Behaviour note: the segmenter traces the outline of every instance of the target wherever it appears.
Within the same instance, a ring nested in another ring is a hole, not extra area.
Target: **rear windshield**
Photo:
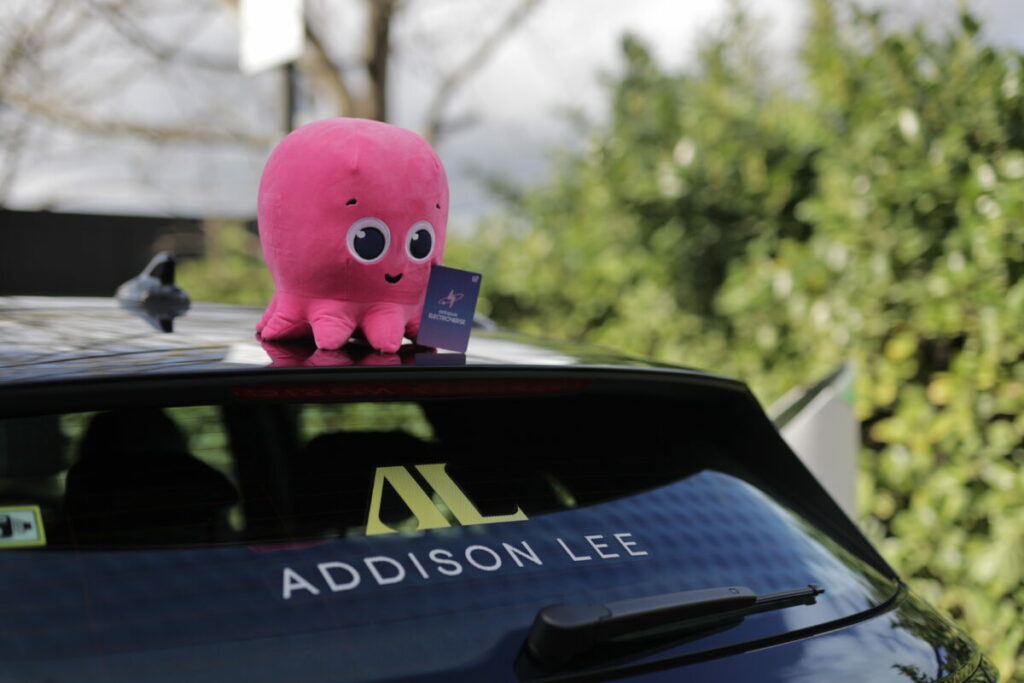
[[[793,630],[862,612],[887,599],[892,585],[809,521],[798,516],[749,469],[758,444],[739,449],[724,430],[743,430],[684,404],[634,397],[588,395],[341,403],[252,402],[220,406],[149,407],[5,419],[0,426],[0,612],[12,629],[0,645],[0,656],[27,674],[62,676],[99,663],[127,675],[147,666],[181,675],[194,673],[180,656],[226,675],[253,667],[269,679],[312,674],[309,654],[344,660],[346,669],[328,677],[383,678],[429,672],[465,675],[497,664],[511,668],[522,656],[522,639],[539,608],[556,603],[584,604],[736,584],[764,593],[818,585],[826,589],[814,606],[755,616],[761,630]],[[724,642],[744,637],[742,627],[717,636]]]

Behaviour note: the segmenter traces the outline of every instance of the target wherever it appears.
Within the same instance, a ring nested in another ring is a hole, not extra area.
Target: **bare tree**
[[[58,125],[96,135],[137,136],[170,141],[219,142],[261,146],[273,137],[265,132],[232,125],[209,126],[211,111],[173,125],[160,125],[123,116],[101,116],[83,106],[133,82],[152,77],[153,70],[166,70],[170,66],[235,78],[237,71],[234,62],[188,49],[188,35],[217,20],[218,3],[212,1],[159,3],[133,0],[38,0],[31,4],[21,1],[9,16],[0,16],[5,40],[0,40],[0,104],[21,109]],[[301,75],[310,88],[323,91],[335,104],[333,114],[388,120],[388,68],[392,57],[391,29],[398,16],[410,6],[410,0],[362,0],[367,9],[360,63],[350,64],[321,36],[318,24],[340,20],[337,16],[307,17],[305,29],[308,47],[299,64]],[[517,0],[496,28],[482,37],[463,60],[441,76],[429,104],[423,128],[426,135],[436,141],[445,129],[444,112],[453,94],[480,69],[500,45],[538,5],[541,0]],[[104,40],[121,39],[123,54],[132,54],[125,67],[113,73],[94,73],[86,88],[68,88],[65,79],[42,73],[53,52],[70,42],[82,43],[69,60],[92,59],[101,53],[86,54],[97,42],[74,36],[81,31],[102,34]],[[139,19],[153,18],[155,5],[167,12],[193,15],[185,21],[179,16],[180,31],[167,35],[165,23],[159,34]],[[224,0],[224,5],[235,6],[238,0]],[[354,86],[354,81],[363,81],[364,87]]]
[[[391,40],[392,27],[400,13],[409,7],[410,0],[363,0],[367,10],[361,59],[355,73],[342,59],[331,52],[307,17],[306,34],[310,48],[303,61],[308,73],[322,89],[331,94],[336,104],[336,114],[388,120],[388,84],[389,64],[394,52]],[[436,143],[446,131],[457,129],[445,117],[448,106],[456,92],[482,68],[500,46],[523,22],[542,0],[515,0],[493,30],[484,34],[474,43],[460,62],[441,73],[426,110],[422,131],[428,140]],[[350,82],[360,76],[366,84],[359,94]]]
[[[139,117],[105,113],[98,104],[128,87],[170,67],[219,73],[222,77],[234,77],[237,70],[232,64],[205,58],[173,45],[185,42],[184,33],[195,31],[200,22],[209,23],[213,18],[201,2],[194,4],[189,17],[178,17],[183,28],[165,44],[147,28],[134,21],[133,16],[145,16],[146,3],[135,0],[86,0],[40,0],[31,4],[22,2],[3,19],[3,43],[0,47],[0,104],[7,108],[17,109],[56,125],[94,135],[134,136],[164,141],[266,145],[273,136],[234,125],[224,101],[173,122],[156,122]],[[124,42],[118,54],[128,57],[119,65],[102,62],[114,35]]]
[[[60,143],[74,137],[80,141],[76,154],[94,156],[107,148],[103,140],[142,142],[156,151],[182,145],[245,150],[261,155],[280,135],[280,74],[270,73],[248,78],[238,72],[234,38],[236,0],[4,0],[0,15],[0,202],[4,201],[28,153],[36,156],[47,143],[58,155],[74,146]],[[393,108],[388,85],[396,53],[395,28],[421,0],[306,0],[306,50],[294,67],[300,98],[313,118],[340,115],[388,120]],[[463,37],[462,56],[446,66],[434,65],[432,91],[427,98],[420,130],[434,144],[466,124],[469,116],[451,117],[450,102],[539,4],[541,0],[506,0],[498,17],[489,1],[481,12],[491,12],[480,25],[494,27],[475,38]]]
[[[424,135],[431,143],[435,142],[448,130],[456,128],[455,124],[445,119],[445,114],[455,92],[475,74],[489,59],[507,37],[511,35],[537,6],[541,0],[520,0],[504,18],[492,32],[483,37],[465,59],[442,78],[428,107]]]

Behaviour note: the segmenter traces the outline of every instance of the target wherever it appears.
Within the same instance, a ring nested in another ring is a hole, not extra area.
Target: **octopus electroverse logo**
[[[464,298],[464,294],[461,292],[457,292],[452,288],[449,293],[438,301],[438,305],[445,306],[452,310],[457,302]]]

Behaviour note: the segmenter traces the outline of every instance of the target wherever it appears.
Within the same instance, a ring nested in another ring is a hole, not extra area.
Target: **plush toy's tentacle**
[[[325,300],[316,302],[311,306],[310,317],[314,338],[318,348],[323,349],[338,349],[346,344],[355,329],[357,324],[352,307],[345,302]]]
[[[301,317],[296,318],[290,317],[282,312],[275,312],[270,318],[260,333],[262,339],[270,341],[308,336],[310,329],[309,323]]]
[[[420,324],[420,315],[418,314],[406,322],[405,329],[405,336],[411,340],[415,341],[418,335]]]
[[[256,327],[256,332],[261,333],[273,315],[276,308],[277,299],[276,294],[272,296],[266,309]]]
[[[361,322],[361,327],[371,345],[378,350],[390,353],[396,352],[401,344],[406,323],[404,306],[395,304],[380,304],[372,307],[364,316]]]
[[[262,321],[262,329],[258,328],[262,339],[271,341],[276,340],[308,336],[310,331],[304,300],[278,291],[272,301],[267,313]]]

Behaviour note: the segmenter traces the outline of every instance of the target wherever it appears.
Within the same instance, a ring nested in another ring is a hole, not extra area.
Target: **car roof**
[[[466,354],[405,345],[396,356],[376,353],[366,345],[352,342],[339,351],[317,351],[311,342],[265,344],[256,339],[254,329],[263,309],[238,305],[194,303],[186,314],[174,320],[174,332],[166,333],[111,298],[12,296],[0,298],[0,386],[108,378],[131,378],[156,374],[196,374],[234,372],[272,372],[275,368],[403,365],[439,367],[472,366],[540,368],[589,367],[659,370],[724,379],[715,375],[637,359],[598,348],[537,338],[500,330],[491,324],[475,326]]]

